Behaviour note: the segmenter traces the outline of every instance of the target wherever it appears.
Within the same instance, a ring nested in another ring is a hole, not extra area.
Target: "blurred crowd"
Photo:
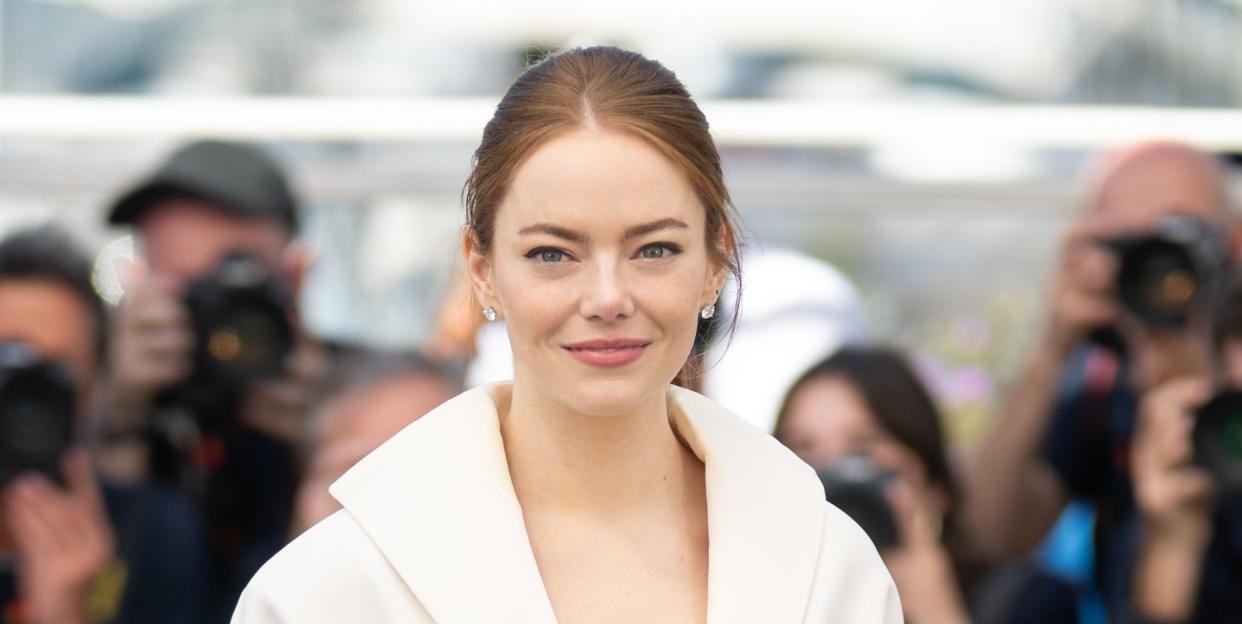
[[[1188,145],[1155,141],[1103,154],[1083,173],[1082,210],[1065,233],[1037,327],[1022,370],[1001,393],[986,437],[971,449],[949,448],[936,398],[903,348],[869,341],[858,293],[832,266],[790,250],[768,249],[745,257],[740,314],[734,328],[703,322],[696,353],[703,375],[681,380],[767,430],[820,473],[827,498],[852,516],[874,541],[896,582],[909,622],[1242,622],[1242,274],[1234,267],[1242,249],[1223,162]],[[390,350],[313,336],[299,319],[299,293],[315,254],[298,240],[299,203],[280,165],[259,146],[216,141],[185,144],[111,202],[108,221],[133,230],[136,256],[116,267],[125,291],[118,305],[105,305],[93,287],[91,254],[51,224],[11,233],[0,248],[0,623],[225,623],[250,576],[289,540],[339,508],[327,488],[353,464],[409,423],[468,386],[508,377],[511,364],[502,324],[483,325],[461,289],[449,289],[432,339],[418,351]],[[736,305],[737,284],[721,294],[721,307]],[[1088,545],[1076,550],[1055,547],[1069,535]]]

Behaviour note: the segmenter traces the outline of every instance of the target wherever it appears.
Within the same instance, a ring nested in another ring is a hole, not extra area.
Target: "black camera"
[[[894,473],[882,469],[865,456],[851,456],[840,459],[817,472],[824,486],[827,500],[844,512],[860,525],[879,550],[899,545],[900,539],[894,515],[885,496],[886,487],[894,477]]]
[[[1206,404],[1197,410],[1192,435],[1196,463],[1205,468],[1213,477],[1219,488],[1225,491],[1242,491],[1242,391],[1227,391],[1216,396]]]
[[[1153,326],[1180,327],[1186,325],[1194,308],[1205,301],[1229,260],[1228,245],[1220,232],[1202,220],[1186,216],[1174,216],[1161,221],[1155,230],[1143,234],[1117,237],[1104,241],[1105,245],[1119,255],[1120,265],[1116,286],[1119,300],[1141,320]]]
[[[5,485],[19,474],[30,472],[40,473],[58,482],[64,483],[60,467],[63,455],[71,444],[76,410],[75,392],[71,377],[64,366],[54,361],[40,359],[26,344],[4,341],[0,346],[0,486]]]
[[[194,327],[196,338],[195,361],[196,375],[240,385],[252,380],[279,376],[285,369],[285,362],[293,347],[294,333],[288,317],[291,300],[290,292],[261,263],[244,253],[234,252],[225,257],[210,274],[189,284],[185,293],[185,301]]]
[[[188,284],[183,295],[195,337],[193,372],[187,380],[161,394],[159,404],[186,407],[203,421],[211,421],[227,416],[241,391],[253,381],[278,377],[286,370],[286,361],[294,346],[295,335],[289,317],[292,299],[290,291],[261,262],[242,252],[229,253],[209,274]]]

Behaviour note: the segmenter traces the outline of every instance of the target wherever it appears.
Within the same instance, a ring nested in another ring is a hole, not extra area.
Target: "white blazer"
[[[321,624],[402,622],[416,624],[553,623],[557,622],[539,573],[510,478],[491,391],[485,387],[467,391],[420,418],[361,461],[329,488],[344,507],[294,540],[260,569],[244,592],[233,616],[233,624]],[[709,545],[708,624],[901,623],[902,614],[894,584],[871,542],[853,520],[826,503],[822,486],[812,470],[771,437],[697,393],[670,386],[671,419],[678,432],[705,465]]]

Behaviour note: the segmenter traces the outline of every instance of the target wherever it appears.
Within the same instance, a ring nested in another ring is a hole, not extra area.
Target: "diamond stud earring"
[[[708,304],[701,309],[700,313],[700,317],[705,320],[712,318],[715,314],[716,310],[715,304]]]
[[[484,307],[482,311],[483,315],[487,321],[495,321],[497,317],[497,313],[494,307],[489,305]]]

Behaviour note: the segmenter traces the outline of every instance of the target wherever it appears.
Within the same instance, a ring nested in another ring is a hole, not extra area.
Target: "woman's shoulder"
[[[296,622],[308,624],[351,621],[391,621],[399,619],[416,623],[431,621],[381,552],[346,510],[335,513],[298,536],[265,564],[249,582],[234,612],[232,624],[280,624]]]
[[[860,526],[841,510],[826,501],[819,558],[806,621],[883,622],[887,624],[897,624],[903,621],[902,610],[894,582],[873,543]]]
[[[701,457],[709,452],[716,461],[747,465],[757,476],[785,483],[796,483],[805,495],[824,501],[823,488],[814,470],[770,434],[711,399],[690,390],[674,386],[671,391],[674,402],[684,415],[677,417],[679,432]]]

